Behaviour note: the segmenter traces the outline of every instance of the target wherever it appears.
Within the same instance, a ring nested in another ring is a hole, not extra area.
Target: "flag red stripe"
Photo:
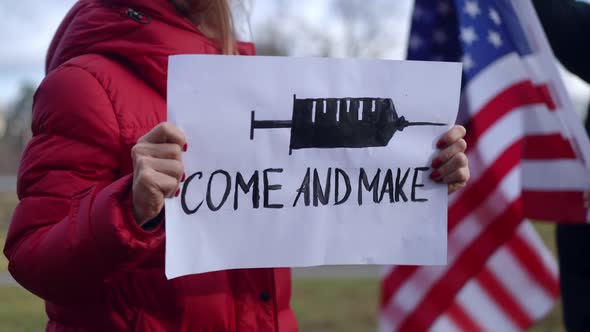
[[[536,133],[549,130],[553,133],[563,131],[557,122],[554,130],[550,118],[558,115],[547,112],[557,110],[554,82],[559,77],[549,77],[550,83],[537,86],[530,80],[524,80],[525,76],[531,77],[526,64],[527,59],[514,52],[498,58],[468,83],[465,99],[468,115],[467,129],[468,154],[476,168],[471,184],[455,197],[449,209],[449,246],[452,255],[448,266],[442,269],[412,267],[394,268],[384,279],[382,288],[389,293],[382,294],[382,305],[386,306],[384,317],[392,317],[391,324],[398,331],[425,331],[444,315],[444,323],[454,324],[459,331],[497,330],[496,323],[512,323],[514,329],[525,329],[546,309],[558,293],[558,283],[554,270],[535,238],[517,231],[525,216],[541,215],[544,219],[560,210],[558,221],[576,214],[576,219],[586,219],[586,210],[563,213],[572,204],[562,197],[553,197],[535,189],[530,197],[520,192],[533,180],[545,180],[545,163],[553,169],[576,169],[574,147],[569,141],[558,135],[525,135],[529,128]],[[536,120],[522,128],[521,115],[527,117],[540,115],[538,128],[534,128]],[[505,261],[491,266],[489,258],[500,249]],[[498,305],[487,312],[478,311],[477,300],[483,306],[492,303]],[[511,278],[507,265],[521,277],[526,274],[525,280]],[[527,14],[531,8],[511,8],[518,14]],[[541,190],[555,190],[548,181]],[[465,288],[471,282],[477,282],[477,289]],[[526,279],[529,283],[523,289],[519,288]],[[575,180],[575,176],[568,173],[568,180]],[[417,35],[420,27],[421,22],[415,25]],[[528,161],[520,168],[522,160]],[[402,293],[411,298],[401,298]],[[526,176],[522,185],[523,171]],[[563,182],[559,187],[568,186]],[[421,290],[412,294],[413,289]]]
[[[584,205],[583,193],[574,191],[543,191],[523,190],[522,195],[523,202],[525,209],[525,215],[529,218],[537,220],[549,220],[564,223],[580,223],[587,219],[587,211]]]
[[[527,135],[525,138],[525,143],[522,158],[525,159],[576,159],[576,155],[572,147],[571,143],[560,134],[541,135]]]
[[[462,220],[478,206],[482,204],[488,197],[491,192],[499,185],[501,181],[512,169],[518,165],[523,146],[523,140],[516,141],[501,154],[496,160],[480,177],[477,181],[470,186],[464,189],[460,196],[452,205],[449,209],[449,229],[452,230]]]
[[[546,96],[543,92],[543,86],[534,86],[531,81],[524,81],[515,84],[507,88],[493,98],[478,112],[472,116],[467,125],[468,131],[465,139],[469,141],[468,147],[474,148],[478,139],[482,135],[500,119],[515,109],[521,107],[538,104],[545,104],[549,108],[554,107],[554,104],[550,96]]]
[[[455,227],[477,206],[484,202],[488,196],[499,184],[501,179],[514,167],[518,164],[518,159],[522,149],[522,141],[516,141],[502,154],[492,166],[485,171],[476,183],[466,188],[454,204],[449,208],[448,221],[448,233],[450,234]],[[386,306],[391,300],[393,296],[406,281],[417,271],[419,267],[413,266],[401,266],[393,269],[383,280],[381,284],[381,307]]]
[[[556,275],[546,268],[546,264],[545,264],[535,248],[533,248],[529,242],[520,235],[517,235],[507,243],[507,248],[518,261],[520,267],[526,271],[529,277],[545,290],[550,297],[557,299],[560,293],[559,286],[559,282]]]
[[[556,103],[555,102],[552,96],[548,85],[544,84],[544,85],[537,86],[535,87],[540,96],[549,109],[549,110],[553,111],[557,109]]]
[[[483,233],[465,249],[447,272],[424,296],[415,310],[404,320],[399,329],[401,331],[426,331],[433,323],[436,318],[448,309],[454,299],[454,295],[458,293],[465,283],[485,266],[488,258],[502,245],[511,238],[523,219],[521,201],[519,197],[507,207],[501,215],[497,217]]]
[[[382,308],[386,307],[391,300],[391,296],[397,291],[402,284],[412,276],[419,267],[417,266],[395,266],[393,270],[386,276],[384,278],[381,283],[380,302]]]
[[[497,121],[512,110],[516,108],[535,104],[544,103],[550,108],[555,108],[553,101],[542,93],[543,86],[535,88],[529,80],[514,85],[508,88],[494,98],[475,115],[470,122],[470,130],[466,139],[471,149],[475,148],[479,137]],[[465,190],[449,210],[449,233],[466,216],[472,211],[474,207],[479,206],[497,186],[502,178],[513,168],[517,165],[523,151],[523,141],[519,140],[513,143],[498,159],[490,168],[485,171],[477,182]],[[384,279],[382,283],[381,302],[382,307],[387,305],[395,293],[419,268],[414,266],[401,266],[393,269]],[[531,150],[531,155],[542,153],[534,145]],[[534,137],[529,144],[535,145]]]
[[[485,330],[479,326],[476,321],[473,320],[466,312],[461,305],[456,302],[454,302],[450,307],[446,314],[453,323],[463,332],[480,332]]]
[[[499,309],[504,312],[506,317],[514,322],[520,329],[525,330],[532,324],[533,320],[523,309],[510,293],[501,283],[493,273],[486,267],[478,274],[477,279],[488,296],[492,300],[496,303]]]

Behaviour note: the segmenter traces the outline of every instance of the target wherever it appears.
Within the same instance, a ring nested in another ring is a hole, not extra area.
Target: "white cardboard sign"
[[[341,264],[392,264],[437,265],[446,263],[447,215],[447,188],[429,179],[431,163],[439,137],[454,124],[459,105],[461,65],[456,63],[299,58],[180,55],[169,59],[168,104],[169,121],[176,123],[186,133],[190,150],[183,155],[187,177],[180,196],[166,202],[166,273],[169,278],[198,273],[235,268],[289,267]]]

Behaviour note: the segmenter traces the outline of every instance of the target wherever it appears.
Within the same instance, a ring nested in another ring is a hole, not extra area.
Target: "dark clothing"
[[[560,275],[560,285],[562,296],[564,322],[568,332],[586,331],[590,331],[590,292],[590,244],[590,225],[586,224],[575,225],[563,224],[558,224],[556,232]],[[589,107],[585,125],[590,136],[590,107]]]
[[[590,225],[571,225],[559,224],[557,228],[557,241],[560,276],[560,285],[562,293],[564,322],[568,332],[590,331],[590,276]],[[533,0],[534,4],[547,36],[556,56],[563,65],[571,72],[590,83],[590,45],[588,38],[590,31],[590,4],[571,0]],[[586,129],[590,134],[590,115],[586,120]]]
[[[590,4],[571,0],[533,0],[534,4],[544,29],[555,54],[559,60],[567,69],[590,84]]]
[[[563,317],[568,332],[586,331],[590,331],[590,259],[590,225],[580,224],[582,225],[558,225],[557,230],[557,241],[559,261],[560,277],[560,285],[562,294],[563,306]]]

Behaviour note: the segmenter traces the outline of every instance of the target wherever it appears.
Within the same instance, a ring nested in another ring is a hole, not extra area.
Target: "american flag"
[[[464,74],[459,122],[467,127],[468,155],[472,177],[467,187],[450,197],[448,217],[448,265],[439,267],[394,266],[384,272],[381,287],[380,331],[523,331],[551,309],[559,295],[557,268],[554,259],[526,218],[581,223],[588,221],[588,212],[583,205],[583,192],[590,188],[588,165],[590,146],[578,115],[574,113],[554,63],[552,54],[530,0],[416,0],[413,15],[408,58],[415,60],[463,62]]]

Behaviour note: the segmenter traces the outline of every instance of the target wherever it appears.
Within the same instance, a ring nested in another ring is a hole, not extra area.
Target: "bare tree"
[[[16,172],[20,158],[25,147],[31,137],[31,123],[33,98],[35,90],[35,86],[29,83],[23,83],[16,101],[8,108],[6,123],[6,132],[0,141],[0,154],[3,158],[0,159],[0,173],[12,173]]]
[[[399,39],[400,11],[402,3],[398,1],[376,0],[369,1],[359,0],[331,0],[325,3],[325,12],[321,19],[312,21],[305,15],[306,11],[301,9],[307,2],[291,0],[278,0],[276,12],[262,25],[258,27],[259,33],[255,34],[261,36],[258,41],[260,54],[286,55],[284,54],[296,55],[379,58],[385,57],[389,51],[398,45]]]

